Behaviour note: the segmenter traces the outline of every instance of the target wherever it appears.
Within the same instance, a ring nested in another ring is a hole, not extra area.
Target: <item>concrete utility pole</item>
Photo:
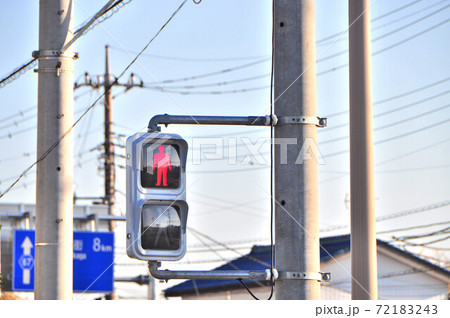
[[[315,158],[296,163],[305,139],[317,143],[317,127],[313,124],[288,124],[275,126],[275,138],[297,138],[297,144],[287,146],[287,163],[280,161],[280,148],[275,148],[275,198],[277,202],[275,209],[275,255],[276,267],[279,271],[300,272],[316,275],[320,270],[318,219],[318,164]],[[276,0],[274,4],[275,59],[274,66],[274,112],[278,117],[287,116],[310,118],[316,118],[316,87],[315,14],[314,0]],[[276,299],[320,299],[320,283],[316,280],[293,280],[277,280]]]
[[[373,124],[372,101],[370,28],[370,19],[369,0],[349,0],[349,57],[350,79],[350,174],[351,192],[350,196],[351,222],[351,265],[352,283],[351,287],[352,299],[367,300],[378,298],[377,283],[377,254],[375,220],[374,168],[373,163]]]
[[[69,133],[49,154],[46,158],[37,164],[36,217],[35,299],[72,299],[73,259],[73,137]],[[73,66],[74,54],[70,49],[64,51],[65,44],[72,39],[73,31],[73,0],[41,0],[39,14],[39,51],[33,53],[39,59],[38,78],[38,122],[37,145],[37,158],[40,158],[56,144],[61,136],[65,134],[73,124]]]
[[[106,204],[108,205],[108,215],[115,215],[114,211],[115,205],[115,166],[114,147],[112,129],[113,120],[112,117],[112,107],[113,103],[112,92],[112,82],[110,71],[108,46],[105,46],[105,64],[104,87],[105,94],[104,103],[104,150],[105,159],[104,157],[105,181],[105,195],[104,199]],[[109,223],[109,231],[114,232],[115,226],[115,221],[111,220]],[[115,299],[115,292],[113,291],[109,296],[110,299]]]
[[[105,158],[104,157],[105,180],[105,202],[108,206],[108,215],[114,215],[115,199],[115,178],[114,147],[112,129],[113,131],[112,106],[113,104],[112,91],[111,87],[113,82],[111,78],[109,62],[108,46],[105,46],[105,64],[104,87],[105,92],[104,99],[104,152]],[[111,221],[109,227],[109,231],[114,231],[114,221]]]

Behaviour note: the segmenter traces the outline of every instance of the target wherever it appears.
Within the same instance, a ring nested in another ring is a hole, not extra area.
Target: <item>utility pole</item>
[[[276,267],[279,271],[298,272],[304,273],[308,276],[317,274],[320,270],[318,219],[318,164],[316,158],[295,164],[305,140],[317,143],[317,127],[313,124],[297,124],[275,125],[275,138],[282,141],[286,138],[297,138],[297,144],[287,146],[287,162],[280,161],[281,147],[275,149],[274,167],[275,179],[275,245],[276,249],[275,258]],[[314,0],[276,0],[274,4],[274,86],[274,113],[279,117],[316,118],[316,92],[315,9]],[[296,279],[284,280],[277,280],[276,299],[320,299],[320,282],[312,279]]]
[[[374,168],[373,163],[373,123],[372,100],[370,28],[370,7],[369,0],[349,0],[349,43],[350,109],[350,178],[351,192],[350,196],[351,224],[351,266],[352,282],[351,287],[352,299],[359,300],[370,300],[378,298],[377,283],[377,254],[375,220]]]
[[[73,126],[73,62],[75,55],[70,48],[65,49],[67,42],[71,40],[73,35],[73,21],[74,5],[73,0],[41,0],[39,11],[39,51],[33,52],[33,56],[38,58],[39,64],[38,71],[38,116],[37,155],[38,159],[50,152],[45,158],[37,163],[36,216],[36,222],[35,299],[72,299],[73,257],[73,139],[70,133],[61,140],[60,139]]]
[[[110,71],[108,46],[105,46],[105,64],[104,87],[104,151],[105,195],[104,200],[108,207],[108,215],[114,215],[115,201],[115,164],[114,147],[112,129],[113,120],[112,115],[112,105],[113,101],[112,94],[112,83]],[[111,220],[109,223],[109,231],[114,233],[115,225],[115,221]],[[108,296],[111,300],[115,299],[115,292],[114,291]]]
[[[104,200],[108,207],[108,215],[114,215],[115,201],[115,166],[114,147],[112,129],[113,120],[112,115],[112,106],[113,102],[112,93],[112,83],[109,62],[108,46],[105,46],[105,64],[104,87],[105,94],[104,95],[104,155],[105,185],[105,195]],[[114,221],[110,221],[108,230],[113,232],[115,226]]]

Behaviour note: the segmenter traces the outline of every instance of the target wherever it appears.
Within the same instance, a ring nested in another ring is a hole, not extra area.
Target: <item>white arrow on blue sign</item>
[[[73,278],[73,288],[74,292],[111,292],[113,288],[114,237],[114,234],[109,232],[88,232],[74,231]],[[13,278],[12,289],[15,291],[34,291],[35,230],[14,230],[13,265]]]

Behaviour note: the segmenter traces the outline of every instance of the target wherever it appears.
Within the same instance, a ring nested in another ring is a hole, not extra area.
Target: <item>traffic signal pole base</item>
[[[275,280],[315,280],[320,282],[324,281],[328,282],[331,278],[330,273],[315,273],[293,272],[278,272],[275,268],[270,274],[270,269],[263,270],[222,270],[200,271],[183,271],[159,270],[161,263],[156,261],[149,261],[148,264],[150,274],[155,278],[162,280],[179,279],[222,280],[271,280],[272,278]]]

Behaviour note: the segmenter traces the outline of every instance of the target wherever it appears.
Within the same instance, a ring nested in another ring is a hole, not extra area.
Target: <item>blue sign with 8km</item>
[[[74,231],[73,260],[73,292],[111,292],[113,288],[114,234],[109,232],[88,232]],[[13,291],[34,291],[35,230],[14,230],[13,267]]]

